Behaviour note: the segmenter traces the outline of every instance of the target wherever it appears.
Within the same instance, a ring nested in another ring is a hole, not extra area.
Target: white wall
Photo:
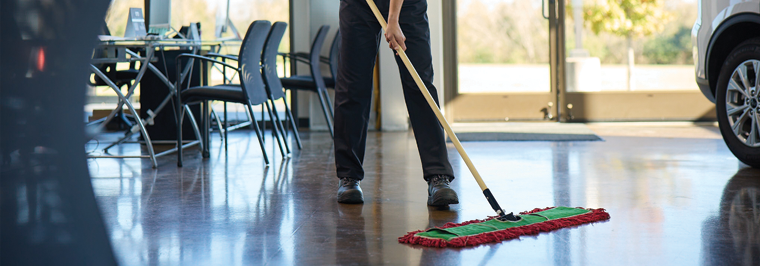
[[[382,127],[383,131],[395,131],[408,130],[409,127],[408,116],[401,86],[399,70],[394,57],[394,52],[387,48],[387,44],[383,41],[380,47],[380,90],[382,106],[381,111]],[[443,54],[442,37],[442,7],[440,1],[428,1],[428,16],[430,24],[431,38],[431,50],[433,57],[434,79],[433,83],[438,89],[438,98],[443,106],[443,62],[442,58]]]
[[[311,40],[310,27],[310,9],[309,0],[291,0],[291,21],[290,26],[292,43],[291,50],[294,51],[302,51],[304,52],[309,50]],[[309,117],[309,92],[299,92],[298,93],[298,118],[304,118]],[[300,74],[308,73],[308,68],[300,64],[297,73],[302,73]]]
[[[442,5],[440,1],[428,1],[428,16],[430,25],[431,37],[431,42],[432,62],[434,70],[434,78],[433,82],[438,90],[438,95],[440,106],[444,107],[444,80],[443,45],[443,36]]]
[[[330,29],[323,45],[321,55],[325,56],[329,56],[330,48],[336,33],[339,27],[339,1],[333,0],[312,0],[310,3],[310,23],[310,41],[314,39],[319,29],[323,25],[329,25]],[[309,98],[310,128],[313,130],[327,131],[327,125],[324,119],[323,111],[317,94],[308,92]],[[329,66],[322,64],[321,72],[325,76],[330,76],[330,71]],[[330,89],[331,101],[334,102],[334,90]],[[306,72],[298,72],[301,73],[309,73],[307,69]],[[333,109],[332,105],[327,108]]]
[[[339,26],[338,21],[339,1],[335,0],[293,0],[293,18],[294,22],[291,28],[293,31],[294,51],[299,52],[309,52],[311,48],[311,44],[319,29],[323,25],[329,25],[330,29],[322,48],[322,56],[329,56],[329,51],[335,34]],[[300,119],[308,117],[310,122],[310,129],[315,130],[326,131],[327,129],[320,103],[316,93],[305,91],[298,91],[299,115]],[[300,75],[310,75],[309,67],[305,64],[299,62],[297,72]],[[322,70],[324,76],[329,76],[329,68],[324,64]],[[332,98],[333,93],[329,90]]]

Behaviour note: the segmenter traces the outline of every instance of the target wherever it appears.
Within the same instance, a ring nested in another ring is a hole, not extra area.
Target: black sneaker
[[[457,204],[459,203],[457,194],[454,190],[450,188],[450,182],[452,178],[448,176],[444,175],[436,175],[429,178],[428,181],[428,200],[427,204],[430,206],[447,206],[450,204]]]
[[[356,204],[363,203],[363,194],[361,189],[359,185],[361,181],[356,179],[345,177],[341,177],[340,180],[339,187],[337,195],[337,201],[340,203]]]

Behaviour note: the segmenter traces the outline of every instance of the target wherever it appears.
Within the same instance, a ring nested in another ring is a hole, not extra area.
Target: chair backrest
[[[341,36],[340,31],[339,29],[336,33],[332,43],[329,58],[329,63],[332,76],[334,80],[337,76],[337,71],[338,61],[340,52],[340,48]]]
[[[321,72],[320,67],[320,53],[325,40],[326,36],[329,31],[330,25],[323,25],[319,29],[315,38],[312,44],[309,57],[311,73],[317,86],[320,88],[326,88]]]
[[[281,82],[277,73],[277,67],[276,62],[278,53],[278,49],[287,27],[287,23],[283,22],[275,22],[272,27],[266,40],[263,50],[262,58],[263,76],[266,85],[267,91],[272,97],[273,100],[281,98],[285,96]]]
[[[270,21],[257,20],[250,25],[246,34],[242,42],[238,58],[238,66],[240,70],[239,76],[241,85],[247,96],[249,102],[253,105],[257,105],[263,103],[269,99],[263,82],[261,68],[261,56],[264,44],[271,25]]]

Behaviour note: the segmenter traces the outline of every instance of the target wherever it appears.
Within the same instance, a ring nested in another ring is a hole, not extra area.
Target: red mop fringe
[[[397,239],[402,243],[432,247],[460,247],[473,246],[485,243],[498,242],[506,240],[518,238],[522,235],[536,235],[541,232],[547,232],[566,227],[606,220],[610,219],[610,215],[602,208],[594,209],[578,208],[591,211],[590,213],[547,221],[539,223],[524,226],[516,227],[469,236],[453,238],[449,241],[442,239],[430,238],[415,236],[416,234],[427,230],[420,230],[409,232],[405,235]],[[460,223],[447,223],[442,226],[437,228],[444,229],[454,227],[462,226],[473,223],[478,223],[490,220],[496,218],[495,215],[483,220],[473,220]],[[529,211],[521,212],[522,215],[534,213],[554,208],[553,206],[546,208],[537,208]]]

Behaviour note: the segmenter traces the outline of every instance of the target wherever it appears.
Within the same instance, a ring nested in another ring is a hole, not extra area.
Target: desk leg
[[[108,84],[118,95],[120,100],[120,105],[123,104],[127,105],[128,109],[134,114],[138,114],[138,113],[133,106],[126,97],[121,91],[111,80],[107,78],[103,72],[98,69],[93,65],[90,65],[92,71]],[[149,136],[147,132],[141,119],[136,119],[140,130],[146,143],[146,147],[147,147],[152,164],[153,168],[157,168],[157,164],[154,150]],[[119,105],[117,109],[121,107]]]
[[[155,156],[155,154],[151,140],[149,136],[141,119],[136,119],[136,120],[139,126],[141,132],[146,143],[146,146],[149,152],[152,165],[153,168],[157,168],[157,162]],[[138,113],[129,101],[127,101],[125,97],[124,101],[130,111],[134,114],[138,114]],[[119,91],[120,97],[124,97],[123,94],[122,95]]]

